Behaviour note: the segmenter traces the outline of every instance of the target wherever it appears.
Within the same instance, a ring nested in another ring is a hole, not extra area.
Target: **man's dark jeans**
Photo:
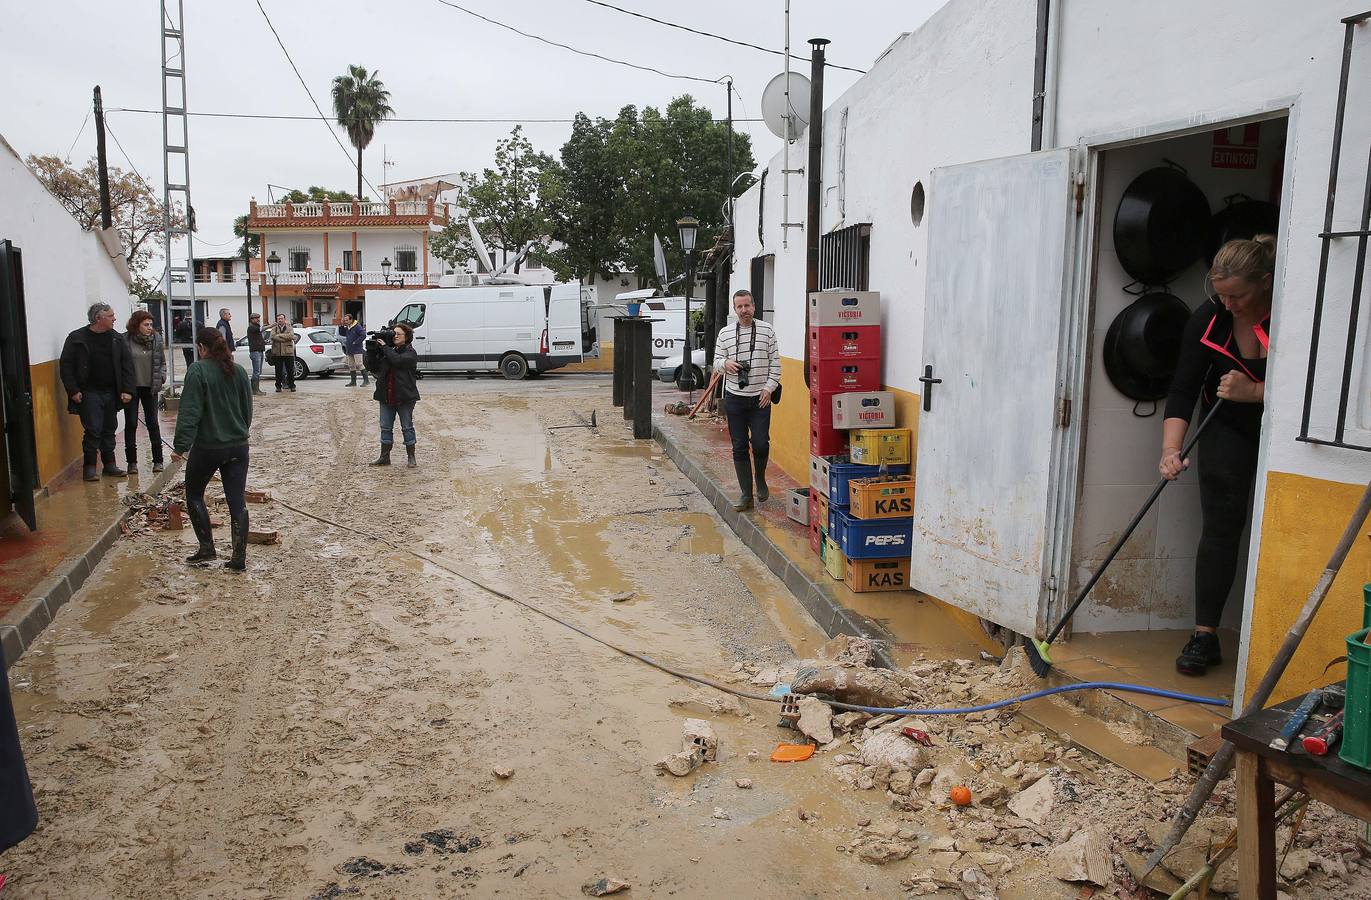
[[[737,395],[726,391],[724,395],[725,410],[732,446],[732,451],[735,462],[745,463],[749,461],[749,444],[754,458],[759,461],[765,461],[769,453],[769,429],[771,417],[771,407],[758,408],[758,396]]]
[[[82,449],[88,463],[92,461],[98,452],[101,459],[112,463],[115,458],[115,436],[118,424],[118,416],[121,405],[118,394],[111,390],[87,390],[82,391],[82,399],[79,405],[79,415],[84,431],[82,443]]]

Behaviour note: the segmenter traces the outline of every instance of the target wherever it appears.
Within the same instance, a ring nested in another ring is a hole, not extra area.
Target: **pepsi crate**
[[[823,360],[811,359],[809,366],[809,387],[812,394],[820,394],[830,398],[833,394],[849,392],[874,392],[879,390],[881,385],[881,366],[879,357],[864,357],[862,358]]]
[[[868,478],[882,474],[880,465],[868,465],[846,462],[832,462],[829,466],[829,485],[827,495],[832,506],[846,507],[850,505],[849,481],[853,478]],[[891,475],[907,475],[911,469],[908,465],[890,465],[884,474]]]
[[[838,509],[835,516],[836,530],[830,537],[837,545],[847,559],[864,559],[889,558],[909,555],[912,541],[912,518],[862,520],[851,516],[848,510]]]
[[[810,359],[828,360],[856,358],[878,358],[881,354],[881,325],[854,325],[822,326],[812,325],[809,330]]]

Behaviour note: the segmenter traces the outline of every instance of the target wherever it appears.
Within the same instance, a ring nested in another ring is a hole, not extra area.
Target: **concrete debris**
[[[857,848],[858,857],[865,862],[881,865],[908,858],[915,848],[911,845],[900,841],[875,837],[867,841],[863,841]]]
[[[774,668],[761,670],[752,677],[751,682],[753,685],[764,686],[775,685],[779,680],[778,670]]]
[[[913,774],[907,770],[900,770],[891,775],[888,785],[888,789],[892,792],[899,795],[906,796],[910,794],[913,788],[914,778]]]
[[[820,745],[831,744],[834,740],[832,725],[833,712],[825,702],[808,696],[799,698],[798,704],[800,715],[797,725],[799,731]]]
[[[797,809],[797,815],[800,821],[807,822],[818,820],[820,816],[818,812],[801,808]]]
[[[851,637],[846,635],[839,635],[826,642],[817,652],[817,656],[822,660],[846,666],[871,666],[874,661],[874,643],[868,639]]]
[[[492,774],[498,779],[505,780],[511,778],[514,774],[514,769],[508,766],[498,765],[492,769]]]
[[[704,761],[716,761],[718,750],[718,738],[710,722],[701,719],[689,718],[683,724],[683,749],[697,748],[700,752]]]
[[[833,726],[836,731],[849,732],[855,730],[865,722],[872,718],[871,714],[857,711],[848,711],[833,716]]]
[[[1279,875],[1286,880],[1292,882],[1301,878],[1308,872],[1314,860],[1314,855],[1309,850],[1301,848],[1292,848],[1279,867]]]
[[[894,731],[887,731],[869,735],[860,750],[859,761],[865,766],[887,765],[890,770],[904,770],[917,772],[925,768],[925,749]]]
[[[748,762],[755,762],[760,759],[760,755],[759,751],[755,749],[750,749],[747,755]]]
[[[668,702],[669,706],[686,711],[704,714],[744,716],[746,712],[739,698],[732,695],[722,694],[715,695],[689,695],[672,698]]]
[[[626,602],[632,599],[636,596],[636,592],[628,591],[613,594],[606,598],[613,603],[621,603]]]
[[[940,767],[936,771],[932,780],[930,790],[930,799],[941,802],[947,800],[953,787],[963,783],[962,776],[954,769],[950,767]]]
[[[1067,842],[1052,849],[1047,858],[1049,870],[1053,876],[1063,881],[1092,883],[1102,887],[1108,884],[1113,874],[1107,831],[1098,826],[1077,831]]]
[[[1055,779],[1051,777],[1043,777],[1010,800],[1008,806],[1013,813],[1023,819],[1037,825],[1045,825],[1053,811],[1056,801],[1055,792]]]
[[[740,789],[749,790],[753,788],[753,780],[749,778],[739,778],[735,780],[735,786]]]
[[[826,664],[827,665],[800,668],[791,682],[791,692],[798,694],[826,694],[841,702],[864,706],[901,707],[910,702],[921,684],[906,674],[889,670]]]
[[[704,762],[703,756],[697,749],[679,751],[669,755],[656,763],[655,767],[658,772],[664,774],[668,773],[678,777],[683,777],[690,774]]]
[[[731,820],[731,814],[721,807],[714,807],[711,818],[718,820]]]
[[[594,897],[600,897],[618,893],[631,889],[630,883],[610,877],[601,877],[582,885],[582,893]]]

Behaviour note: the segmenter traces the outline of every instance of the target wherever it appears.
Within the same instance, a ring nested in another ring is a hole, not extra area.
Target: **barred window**
[[[856,224],[821,236],[819,274],[819,289],[824,290],[846,289],[851,290],[869,290],[870,224]]]

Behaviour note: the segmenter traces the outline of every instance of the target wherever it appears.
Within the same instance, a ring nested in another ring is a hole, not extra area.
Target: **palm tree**
[[[388,102],[390,94],[378,78],[379,71],[370,73],[363,66],[349,65],[347,74],[334,77],[332,88],[333,108],[337,123],[346,131],[350,141],[357,151],[357,199],[362,198],[362,154],[373,138],[376,124],[395,114]]]

